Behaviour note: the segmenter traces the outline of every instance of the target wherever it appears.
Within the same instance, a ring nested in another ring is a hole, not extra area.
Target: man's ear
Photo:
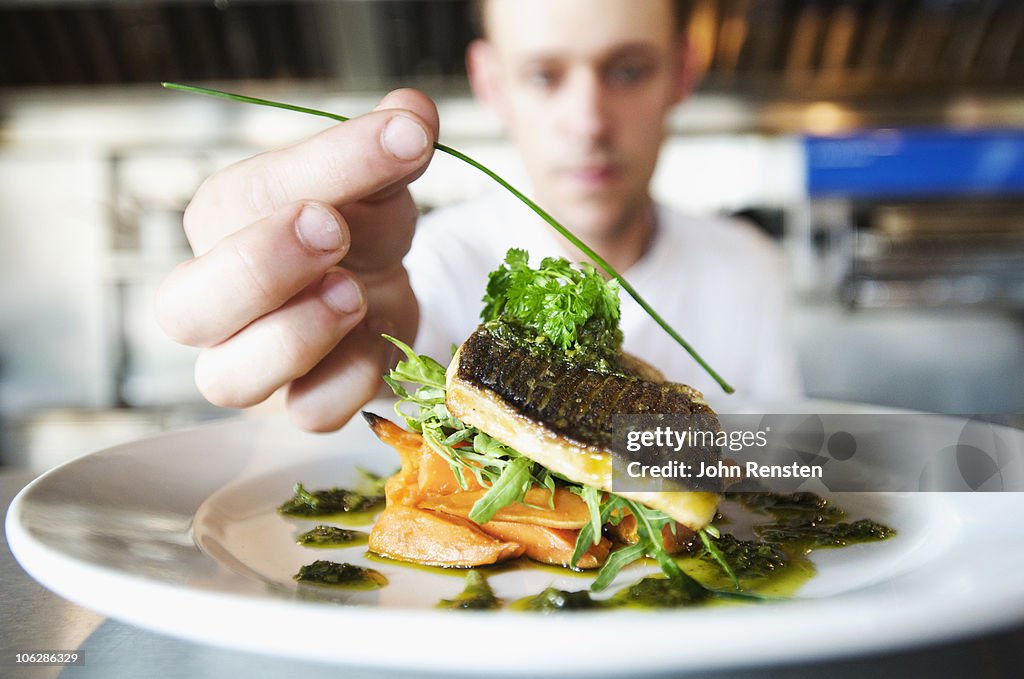
[[[673,58],[675,59],[675,81],[673,85],[672,104],[677,104],[690,96],[699,83],[704,71],[704,66],[690,37],[684,33],[677,37]]]
[[[493,46],[486,39],[477,39],[469,44],[466,54],[466,64],[469,83],[474,96],[483,104],[500,114],[501,104],[501,88],[497,57]]]

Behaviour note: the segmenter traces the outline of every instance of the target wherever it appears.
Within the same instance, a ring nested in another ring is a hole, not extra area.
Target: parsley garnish
[[[500,322],[514,326],[511,332],[520,335],[520,344],[552,348],[571,362],[583,357],[584,362],[601,362],[605,368],[614,362],[620,351],[622,335],[619,325],[620,311],[618,282],[612,280],[606,281],[593,267],[585,263],[576,269],[564,258],[545,258],[536,270],[528,264],[529,254],[523,249],[509,249],[503,265],[489,275],[481,318],[486,323]]]

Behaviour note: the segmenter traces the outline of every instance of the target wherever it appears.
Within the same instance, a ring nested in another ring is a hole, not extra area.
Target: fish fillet
[[[717,421],[700,393],[686,385],[653,381],[634,374],[601,374],[532,354],[498,338],[481,325],[458,349],[446,373],[448,411],[470,426],[474,426],[550,470],[572,480],[608,491],[661,511],[691,529],[698,530],[711,522],[722,496],[716,492],[619,492],[612,489],[612,457],[621,453],[612,449],[612,416],[616,414],[664,414],[697,415]]]

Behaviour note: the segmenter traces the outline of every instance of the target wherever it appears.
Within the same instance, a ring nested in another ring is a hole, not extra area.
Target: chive
[[[710,366],[684,338],[662,318],[619,272],[568,229],[532,200],[493,171],[469,156],[447,145],[435,143],[434,148],[463,161],[484,173],[524,203],[568,241],[588,256],[600,268],[618,283],[664,331],[676,341],[721,387],[727,393],[734,393],[734,388],[713,370]],[[206,95],[246,103],[276,108],[323,117],[341,122],[348,121],[348,117],[314,109],[201,87],[168,82],[162,82],[162,86],[168,89]]]

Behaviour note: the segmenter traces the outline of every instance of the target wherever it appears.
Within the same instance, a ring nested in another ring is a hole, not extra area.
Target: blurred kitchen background
[[[464,81],[463,50],[472,35],[465,0],[133,0],[0,0],[0,385],[0,462],[42,469],[96,447],[229,414],[203,403],[192,383],[194,352],[166,340],[153,321],[152,300],[160,279],[189,253],[180,225],[183,208],[203,177],[237,159],[322,129],[319,119],[164,91],[160,80],[199,83],[351,114],[369,110],[382,92],[399,85],[420,87],[440,103],[443,139],[521,183],[523,174],[493,119],[472,102]],[[810,396],[954,413],[1022,413],[1024,401],[1024,1],[1000,0],[692,0],[689,11],[692,36],[708,72],[695,97],[678,109],[655,184],[657,196],[692,212],[737,214],[757,222],[783,244],[789,260],[803,375]],[[489,189],[488,180],[445,156],[413,188],[424,210]]]

